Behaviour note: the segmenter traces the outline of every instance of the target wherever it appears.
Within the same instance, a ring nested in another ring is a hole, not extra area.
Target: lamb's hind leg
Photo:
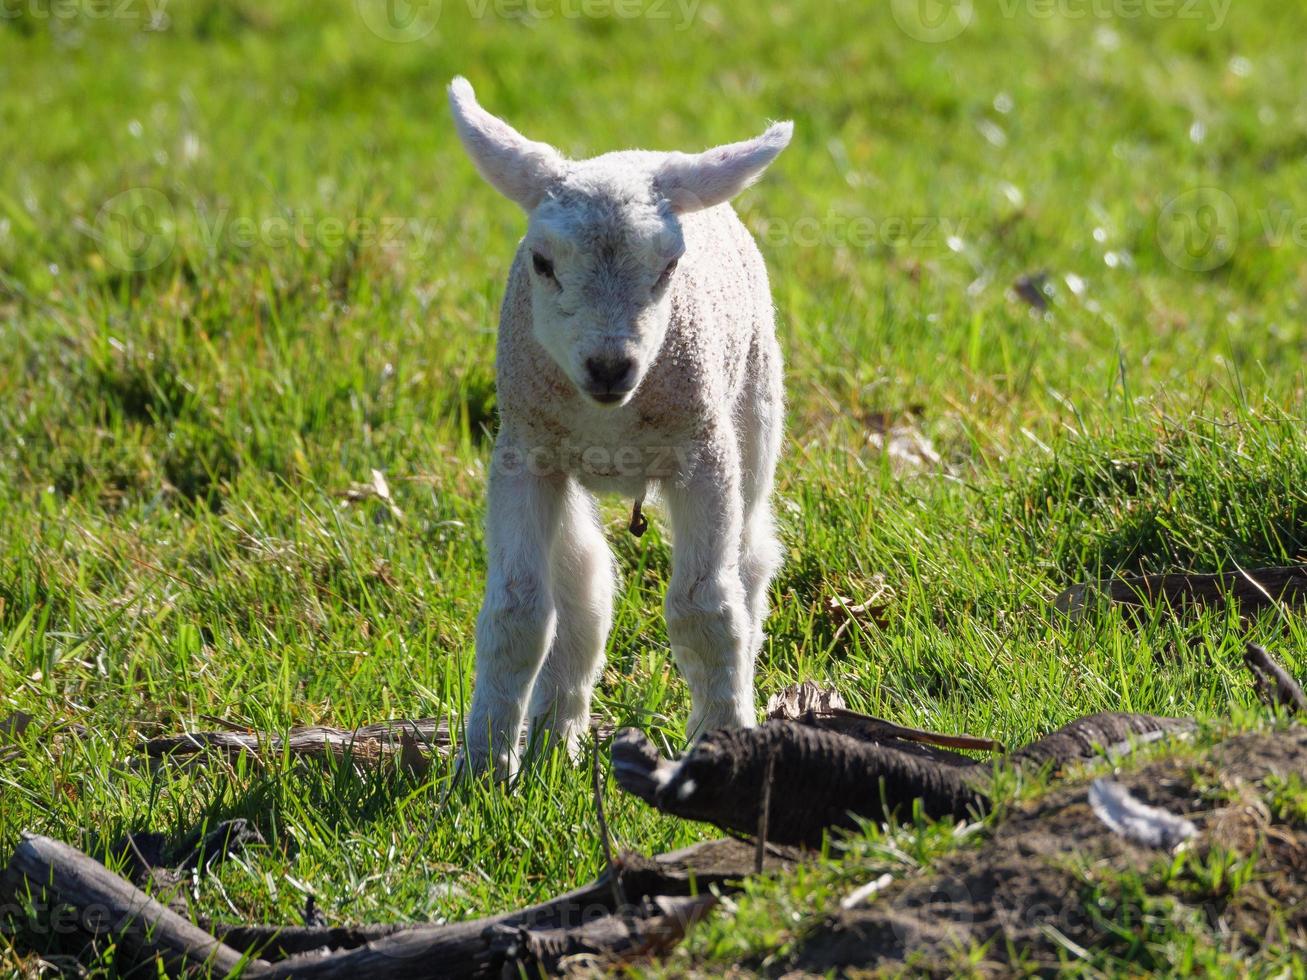
[[[751,630],[749,644],[750,658],[755,662],[765,640],[764,624],[769,611],[768,593],[771,580],[781,563],[782,549],[776,534],[770,501],[764,497],[751,505],[746,502],[747,509],[741,540],[740,569]]]
[[[775,467],[779,455],[782,433],[782,407],[779,376],[771,378],[762,373],[752,400],[748,402],[741,418],[742,489],[744,505],[744,514],[740,546],[740,570],[751,627],[750,654],[755,660],[765,639],[763,626],[769,611],[768,592],[771,581],[781,563],[783,550],[776,533],[771,500]]]
[[[551,576],[558,623],[551,648],[535,684],[530,707],[530,743],[533,749],[546,749],[559,744],[575,757],[580,741],[589,723],[591,696],[602,667],[604,652],[611,625],[616,576],[612,553],[599,524],[593,500],[574,482],[570,483],[551,555]]]

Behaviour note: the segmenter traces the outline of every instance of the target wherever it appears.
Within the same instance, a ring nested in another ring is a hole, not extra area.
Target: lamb
[[[759,177],[791,140],[793,123],[775,123],[757,138],[692,154],[631,150],[573,162],[545,143],[531,141],[479,105],[469,81],[458,76],[448,88],[460,141],[485,180],[528,212],[528,225],[508,276],[497,345],[498,431],[488,483],[486,590],[476,629],[476,676],[461,765],[507,778],[517,769],[519,736],[529,711],[529,745],[564,747],[574,755],[586,727],[611,623],[617,572],[590,494],[616,492],[639,502],[657,493],[670,519],[675,556],[664,609],[673,655],[690,687],[692,706],[686,733],[754,726],[753,665],[764,639],[768,587],[782,557],[769,502],[784,423],[781,360],[766,269],[754,240],[728,202]]]

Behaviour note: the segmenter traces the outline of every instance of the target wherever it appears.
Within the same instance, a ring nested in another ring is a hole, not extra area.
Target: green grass
[[[442,86],[462,71],[490,108],[575,155],[634,145],[692,149],[757,133],[769,118],[795,118],[796,141],[739,209],[764,242],[786,351],[790,422],[778,497],[787,556],[759,669],[759,700],[801,677],[834,681],[853,707],[910,724],[1021,741],[1088,711],[1116,708],[1217,718],[1255,698],[1237,663],[1245,637],[1266,642],[1302,673],[1307,624],[1292,614],[1249,625],[1222,613],[1180,623],[1159,614],[1137,629],[1108,608],[1070,625],[1051,620],[1046,604],[1062,587],[1115,570],[1198,570],[1307,560],[1307,327],[1307,130],[1301,48],[1307,13],[1293,4],[1240,0],[1224,18],[1036,16],[1037,8],[981,5],[960,37],[936,45],[911,39],[894,19],[912,4],[702,4],[687,31],[675,17],[519,16],[513,7],[446,0],[435,30],[408,44],[378,38],[353,3],[170,1],[154,31],[139,17],[58,16],[37,0],[0,19],[0,658],[0,716],[28,712],[34,724],[0,762],[0,853],[26,828],[84,844],[131,829],[186,829],[205,817],[253,816],[271,846],[195,885],[196,907],[219,916],[292,921],[309,890],[335,920],[453,919],[527,903],[592,877],[602,864],[587,775],[560,763],[539,767],[510,793],[485,789],[443,803],[448,766],[424,780],[295,764],[148,773],[129,764],[142,736],[228,721],[260,730],[459,713],[470,692],[473,625],[482,577],[481,500],[494,420],[493,351],[499,293],[523,218],[479,180],[452,138]],[[659,523],[639,542],[624,534],[621,501],[605,510],[626,578],[597,708],[615,723],[657,728],[674,745],[689,706],[660,621],[670,553]],[[866,442],[866,417],[911,406],[946,463],[943,472],[898,475]],[[621,846],[660,851],[707,833],[654,815],[609,787],[610,823]],[[882,622],[842,631],[826,600],[869,596],[879,575],[891,591]],[[402,521],[379,502],[347,503],[340,495],[374,468],[386,472]],[[1019,275],[1047,271],[1048,312],[1039,314],[1009,291]]]

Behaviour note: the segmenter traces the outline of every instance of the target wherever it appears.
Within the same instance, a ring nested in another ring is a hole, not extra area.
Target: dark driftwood
[[[1020,768],[1061,767],[1077,762],[1096,758],[1105,751],[1113,751],[1134,741],[1145,741],[1153,736],[1192,729],[1193,720],[1138,714],[1106,712],[1082,717],[1009,754],[1006,758],[1014,766]]]
[[[832,688],[824,688],[810,680],[790,686],[768,700],[767,720],[799,722],[807,726],[847,735],[864,742],[886,745],[909,754],[951,763],[969,764],[972,760],[956,750],[1003,752],[1005,747],[1001,743],[991,739],[963,734],[947,734],[906,727],[887,720],[854,712],[847,709],[840,693]]]
[[[294,926],[212,923],[210,928],[215,937],[234,949],[257,954],[267,961],[277,961],[301,954],[316,951],[353,949],[411,928],[408,924],[369,924],[349,926]]]
[[[471,978],[552,974],[559,972],[567,958],[583,956],[604,960],[625,959],[663,951],[675,942],[716,902],[715,896],[655,896],[644,904],[618,914],[603,912],[565,925],[542,923],[522,925],[513,920],[487,924],[481,922],[404,930],[360,947],[326,956],[314,952],[277,962],[259,977],[311,980],[411,980],[416,977]]]
[[[389,925],[342,927],[214,926],[212,936],[78,850],[48,838],[25,835],[4,876],[9,890],[47,906],[68,906],[76,912],[75,926],[81,933],[119,943],[139,960],[161,959],[171,972],[194,971],[222,975],[243,965],[243,976],[404,980],[417,977],[494,977],[558,972],[567,957],[628,958],[667,949],[716,901],[709,888],[730,886],[753,871],[753,849],[735,840],[711,841],[652,859],[629,855],[615,862],[612,871],[595,882],[530,908],[482,919],[445,925]],[[790,859],[769,851],[768,867],[784,867]]]
[[[991,739],[964,734],[952,735],[905,727],[886,720],[853,712],[845,709],[833,709],[826,712],[814,712],[797,719],[807,726],[849,736],[859,741],[886,746],[908,754],[943,762],[969,764],[973,759],[959,754],[959,750],[994,753],[1005,751],[1002,743]]]
[[[1260,698],[1270,707],[1285,707],[1290,713],[1307,715],[1307,696],[1295,679],[1276,662],[1264,648],[1256,644],[1248,643],[1244,655],[1245,663],[1253,675],[1255,687]]]
[[[926,816],[965,818],[987,812],[990,802],[984,787],[991,768],[959,754],[949,759],[926,757],[886,744],[861,741],[847,735],[787,721],[772,721],[755,730],[710,732],[678,761],[662,760],[649,738],[632,728],[619,733],[613,744],[613,767],[620,786],[664,812],[746,834],[757,831],[767,765],[775,765],[775,781],[784,791],[771,796],[767,838],[782,843],[816,847],[829,828],[854,828],[858,818],[883,821],[893,814],[906,815],[917,802]],[[1132,714],[1099,714],[1078,720],[1006,757],[1016,766],[1058,766],[1095,756],[1098,751],[1139,737],[1188,727],[1188,721]]]
[[[167,835],[154,832],[129,833],[108,848],[108,854],[123,864],[128,878],[138,885],[151,880],[157,884],[178,881],[202,867],[207,868],[252,844],[265,844],[262,834],[246,819],[235,819],[219,823],[210,829],[198,828],[175,843]]]
[[[283,756],[347,758],[358,764],[371,766],[396,757],[404,767],[425,775],[433,755],[447,755],[452,751],[457,733],[446,719],[425,718],[384,722],[353,729],[314,726],[292,729],[285,737],[252,731],[232,730],[187,733],[153,738],[144,744],[144,754],[148,762],[187,761],[208,754],[235,756],[244,754],[256,759],[268,760]],[[614,728],[593,717],[591,727],[603,738],[611,734]]]
[[[709,732],[681,761],[663,760],[644,734],[627,729],[613,743],[613,768],[621,786],[663,811],[760,837],[757,850],[736,840],[714,841],[652,859],[629,855],[609,862],[605,874],[589,885],[527,909],[448,925],[327,926],[309,908],[304,926],[221,925],[205,931],[70,846],[26,834],[3,876],[5,890],[46,905],[72,907],[79,931],[116,942],[139,959],[158,959],[172,972],[226,973],[239,968],[252,977],[402,980],[421,976],[488,977],[559,972],[575,957],[593,957],[601,965],[664,950],[715,902],[710,886],[725,888],[763,867],[785,866],[797,857],[768,843],[818,844],[829,827],[853,827],[859,818],[882,820],[918,804],[928,817],[969,817],[987,812],[989,766],[949,748],[994,749],[997,743],[965,736],[938,736],[849,712],[815,686],[783,699],[779,711],[803,712],[802,722],[775,719],[757,730]],[[360,744],[377,757],[409,750],[424,733],[420,722],[355,730],[301,729],[274,746],[252,735],[230,732],[155,742],[154,754],[203,750],[329,753],[357,756]],[[1017,768],[1057,767],[1192,725],[1188,720],[1108,713],[1080,719],[1004,757]],[[117,846],[137,876],[156,879],[161,861],[197,869],[260,837],[242,821],[233,821],[173,845],[156,835],[136,835]],[[1307,707],[1301,687],[1260,648],[1250,645],[1245,658],[1264,696],[1298,711]],[[449,739],[446,726],[427,725],[426,737]]]
[[[616,906],[612,879],[607,874],[585,886],[526,909],[461,923],[404,927],[360,927],[343,936],[340,929],[287,929],[279,939],[267,928],[236,927],[223,932],[226,942],[259,950],[266,959],[280,959],[273,976],[407,978],[420,966],[424,975],[458,977],[499,976],[505,970],[516,976],[519,970],[554,972],[558,957],[585,954],[636,955],[679,934],[706,910],[710,887],[728,888],[754,871],[752,849],[736,840],[710,841],[652,859],[628,855],[614,863],[625,906]],[[343,940],[346,950],[322,960],[321,947]],[[768,868],[786,867],[792,859],[770,852]],[[309,955],[285,959],[285,954],[315,951]]]
[[[754,834],[759,825],[763,783],[770,759],[774,759],[774,780],[782,790],[772,795],[767,837],[779,843],[814,846],[828,828],[856,826],[855,816],[882,820],[903,802],[918,798],[926,815],[936,817],[982,810],[987,800],[970,781],[967,767],[946,765],[892,748],[794,722],[772,721],[757,729],[709,732],[677,763],[662,760],[646,735],[633,729],[620,732],[613,743],[613,767],[620,786],[661,810],[675,816],[709,822],[738,833]]]
[[[1307,605],[1307,566],[1297,565],[1241,570],[1215,574],[1166,574],[1118,578],[1096,583],[1075,586],[1062,593],[1054,602],[1054,607],[1064,614],[1078,615],[1098,597],[1129,607],[1138,607],[1163,602],[1174,607],[1197,605],[1222,605],[1232,600],[1248,615],[1280,604]]]
[[[235,971],[247,958],[86,855],[64,843],[43,836],[24,834],[10,861],[5,876],[6,890],[20,901],[29,896],[40,907],[68,907],[76,911],[75,930],[92,937],[112,939],[138,960],[160,959],[171,973],[198,972],[222,975]],[[267,965],[255,960],[247,969]]]

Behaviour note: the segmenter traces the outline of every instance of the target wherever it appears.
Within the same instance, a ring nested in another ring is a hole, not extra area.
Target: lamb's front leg
[[[533,475],[501,435],[489,480],[486,533],[488,566],[485,595],[477,624],[475,687],[465,733],[464,765],[474,773],[493,767],[497,777],[506,778],[515,771],[518,760],[518,742],[531,688],[553,637],[555,616],[551,593],[549,557],[558,526],[565,485],[563,477]]]
[[[552,646],[535,683],[530,709],[530,744],[544,750],[559,744],[575,758],[590,721],[591,696],[600,671],[611,622],[616,579],[613,556],[600,526],[593,499],[574,481],[569,481],[552,555],[551,567],[557,624]]]
[[[665,495],[674,537],[673,570],[666,601],[667,625],[673,653],[690,687],[693,705],[686,733],[692,738],[712,729],[754,726],[752,628],[746,604],[739,563],[742,510],[740,468],[733,438],[703,453],[686,481],[666,486]]]

